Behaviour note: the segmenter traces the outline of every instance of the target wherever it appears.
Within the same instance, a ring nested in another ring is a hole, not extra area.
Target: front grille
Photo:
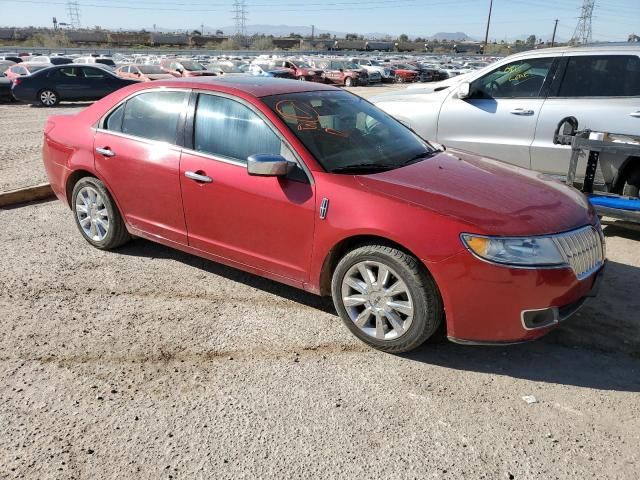
[[[599,232],[592,226],[588,226],[577,230],[554,236],[554,241],[561,252],[565,260],[573,269],[578,279],[584,279],[598,269],[604,263],[604,256],[603,239]]]

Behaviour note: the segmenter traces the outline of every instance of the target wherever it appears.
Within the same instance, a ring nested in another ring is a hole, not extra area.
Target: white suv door
[[[566,176],[572,148],[553,144],[553,136],[559,122],[565,117],[572,116],[578,120],[580,130],[588,129],[613,133],[640,135],[640,58],[637,54],[631,55],[627,52],[614,52],[605,54],[590,52],[576,52],[565,55],[558,71],[557,80],[551,88],[549,95],[542,108],[531,152],[533,169],[558,176]],[[605,183],[611,183],[619,166],[624,162],[625,158],[617,159],[601,156]],[[584,175],[587,160],[583,157],[577,171],[579,177]],[[614,167],[614,171],[607,171],[608,166]]]
[[[530,147],[534,138],[536,125],[546,92],[550,84],[558,57],[541,57],[520,59],[500,66],[475,80],[471,84],[471,95],[464,99],[458,98],[455,89],[442,104],[438,122],[437,141],[442,144],[470,151],[482,155],[493,157],[506,162],[527,168],[531,168]]]

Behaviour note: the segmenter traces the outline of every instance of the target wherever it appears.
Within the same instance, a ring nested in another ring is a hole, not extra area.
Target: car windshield
[[[143,74],[161,74],[165,73],[160,66],[154,65],[141,65],[137,67]]]
[[[296,64],[298,68],[311,68],[311,67],[307,62],[301,61],[296,61]]]
[[[341,173],[368,173],[395,169],[426,158],[436,150],[400,123],[363,99],[344,91],[317,91],[276,95],[263,97],[264,103],[275,112],[328,172]]]
[[[369,61],[372,66],[381,66],[381,63],[379,61],[375,60],[371,60]]]
[[[200,64],[196,62],[187,61],[184,61],[180,62],[184,68],[188,71],[202,71],[206,70],[206,68]]]

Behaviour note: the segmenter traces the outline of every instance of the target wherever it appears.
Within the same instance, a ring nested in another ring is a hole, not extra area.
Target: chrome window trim
[[[216,161],[227,164],[236,166],[241,167],[246,170],[247,166],[246,162],[242,162],[234,158],[198,151],[184,147],[182,147],[182,151],[185,153],[210,160]]]

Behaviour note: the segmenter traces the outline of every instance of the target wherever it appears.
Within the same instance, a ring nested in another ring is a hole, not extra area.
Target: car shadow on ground
[[[640,285],[640,268],[609,261],[600,295],[586,304],[577,315],[542,339],[532,343],[498,347],[457,345],[443,340],[428,342],[417,350],[400,356],[408,360],[460,370],[508,376],[534,381],[610,390],[640,392],[640,299],[633,292],[634,286]],[[276,295],[332,315],[337,315],[331,300],[251,274],[141,239],[136,240],[117,250],[119,254],[174,260],[209,273]],[[640,240],[640,234],[616,229],[607,235],[637,235]]]

